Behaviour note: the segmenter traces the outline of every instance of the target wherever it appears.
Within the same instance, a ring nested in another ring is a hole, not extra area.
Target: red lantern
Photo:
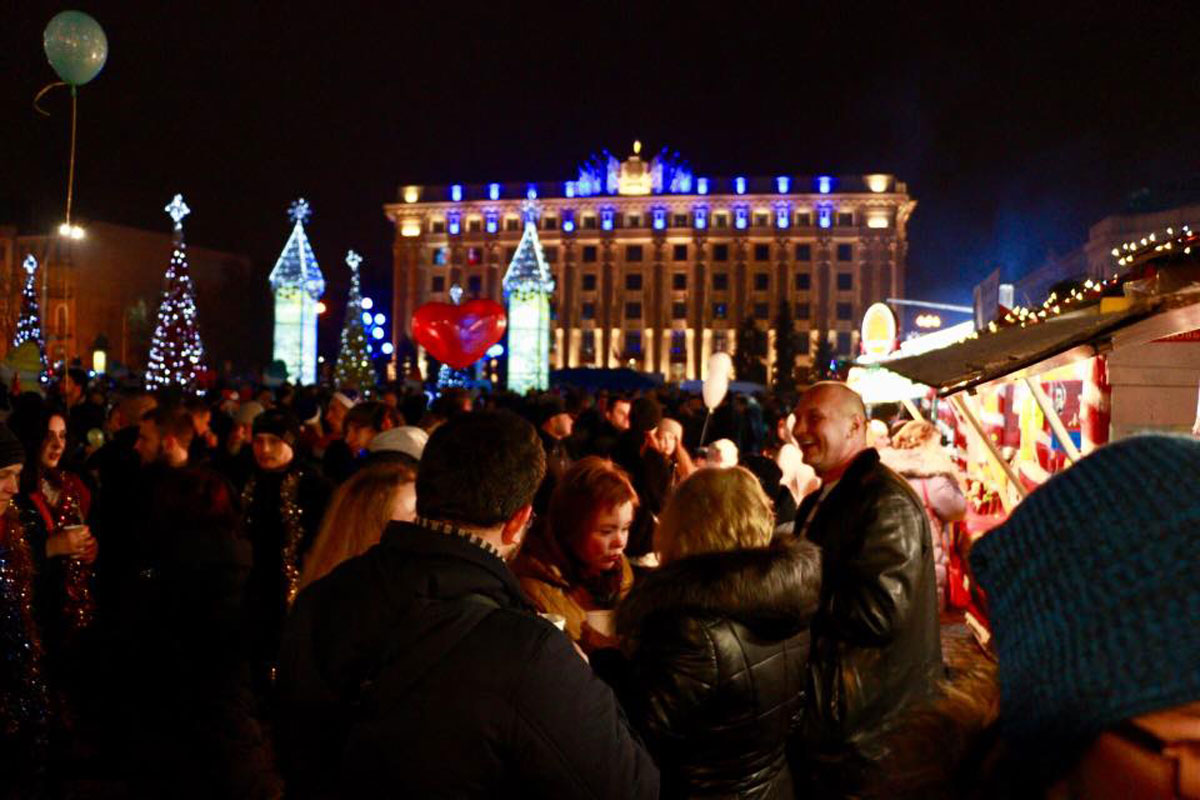
[[[412,323],[413,335],[417,342],[439,361],[457,369],[464,369],[483,357],[487,350],[502,338],[507,326],[507,315],[502,305],[490,299],[474,299],[460,305],[437,302],[425,303],[414,312]]]

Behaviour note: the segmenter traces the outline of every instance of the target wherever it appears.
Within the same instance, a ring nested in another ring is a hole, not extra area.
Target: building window
[[[640,228],[642,224],[641,216],[637,214],[630,214],[627,218],[627,222],[626,227],[631,228]]]
[[[642,273],[630,273],[625,276],[625,286],[626,290],[635,291],[640,291],[642,288]]]
[[[811,220],[811,212],[798,212],[796,215],[796,224],[800,227],[810,227],[812,223]]]
[[[545,230],[556,230],[558,225],[558,221],[556,217],[549,216],[542,219],[542,225]]]
[[[446,248],[433,248],[432,253],[432,264],[440,266],[446,264]]]
[[[624,335],[625,341],[625,347],[626,353],[633,355],[640,355],[642,352],[642,337],[640,331],[626,331]]]
[[[481,248],[475,247],[468,247],[466,255],[468,265],[477,265],[481,264],[483,259]]]
[[[520,230],[520,222],[518,218],[513,217],[505,218],[505,230],[511,232]]]
[[[764,320],[768,318],[769,314],[768,307],[770,306],[766,303],[755,303],[753,309],[754,317],[757,319]]]
[[[672,315],[674,319],[685,319],[687,315],[687,307],[685,302],[674,302],[672,308]]]
[[[595,347],[595,332],[591,329],[587,329],[582,332],[581,350],[582,349],[584,353],[590,354],[594,353]]]
[[[688,277],[686,273],[674,273],[672,279],[672,283],[673,289],[681,291],[687,289],[688,281]]]
[[[637,302],[629,302],[625,304],[625,317],[628,319],[640,319],[642,315],[641,303]]]
[[[582,250],[582,261],[585,263],[594,263],[597,259],[597,247],[594,245],[585,245]]]
[[[641,262],[643,258],[643,249],[641,245],[627,245],[625,249],[625,260],[628,262]]]
[[[432,280],[432,286],[431,288],[434,293],[440,293],[445,291],[445,276],[434,276]]]
[[[853,277],[851,273],[838,273],[837,278],[837,291],[851,291],[853,287]]]
[[[754,260],[761,262],[768,261],[770,258],[770,244],[754,244]]]
[[[476,275],[474,276],[469,276],[468,281],[468,292],[473,296],[477,296],[481,294],[482,290],[482,281],[481,276]]]
[[[547,263],[556,263],[558,259],[558,246],[548,246],[544,248],[544,255]]]
[[[854,223],[854,218],[853,213],[839,212],[837,215],[837,225],[840,227],[851,227]]]
[[[685,214],[673,214],[673,227],[678,228],[684,228],[688,227],[688,216]]]
[[[591,302],[585,302],[581,304],[581,318],[587,320],[592,320],[595,316],[595,304]]]
[[[836,313],[838,321],[846,321],[852,319],[852,304],[848,303],[836,303]]]
[[[728,215],[724,213],[718,213],[713,216],[714,227],[719,228],[728,228]]]
[[[723,272],[713,273],[713,289],[716,291],[724,291],[728,289],[728,274]]]
[[[811,288],[811,274],[806,272],[799,272],[795,274],[795,288],[799,291],[809,291]]]
[[[717,262],[727,262],[729,255],[729,249],[727,244],[717,244],[713,246],[713,260]]]
[[[506,247],[505,250],[504,261],[506,264],[510,264],[515,256],[516,252],[516,247]]]
[[[725,352],[727,344],[727,332],[724,330],[715,330],[713,333],[713,348],[714,352]]]
[[[477,233],[481,231],[481,227],[482,223],[481,219],[477,218],[473,218],[468,220],[468,231],[470,232]]]
[[[686,362],[686,332],[679,330],[674,330],[671,332],[670,349],[670,353],[673,361]]]
[[[673,260],[677,262],[680,261],[686,261],[688,258],[688,246],[685,244],[677,244],[673,246]]]
[[[767,291],[769,288],[769,273],[761,272],[754,275],[754,289],[757,291]]]
[[[760,228],[769,226],[769,214],[765,213],[754,213],[754,226]]]
[[[584,215],[582,222],[582,227],[585,229],[596,229],[597,225],[597,221],[595,215]]]
[[[850,332],[838,332],[836,336],[836,354],[847,356],[852,355],[851,351],[852,347]]]
[[[440,234],[445,232],[445,220],[434,220],[432,223],[432,232],[436,234]]]
[[[811,244],[797,244],[795,247],[795,261],[808,262],[812,260]]]
[[[597,275],[590,273],[582,275],[582,291],[595,291],[597,284]]]
[[[809,303],[797,303],[795,307],[795,317],[799,320],[809,320],[810,318],[811,308]]]
[[[715,302],[712,307],[712,315],[714,319],[725,319],[727,316],[727,304],[723,302]]]
[[[853,246],[850,244],[838,244],[836,250],[836,257],[838,262],[848,262],[852,261],[853,255]]]

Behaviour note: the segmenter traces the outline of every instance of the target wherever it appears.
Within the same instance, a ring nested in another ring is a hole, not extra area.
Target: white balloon
[[[707,373],[702,390],[703,401],[708,409],[712,410],[719,406],[728,391],[729,385],[729,378],[732,371],[732,360],[726,352],[718,352],[710,356],[707,367]]]

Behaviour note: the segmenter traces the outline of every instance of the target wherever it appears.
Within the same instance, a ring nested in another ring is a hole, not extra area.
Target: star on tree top
[[[345,262],[350,268],[352,272],[357,272],[363,259],[355,250],[349,250],[345,258]]]
[[[23,268],[27,274],[32,275],[34,274],[38,265],[37,259],[32,254],[28,254],[23,262]]]
[[[290,205],[288,213],[290,218],[295,222],[305,224],[311,216],[311,209],[308,202],[303,198],[299,198]]]
[[[190,209],[183,200],[181,194],[176,194],[171,202],[164,209],[173,220],[176,230],[182,229],[182,220],[190,213]]]

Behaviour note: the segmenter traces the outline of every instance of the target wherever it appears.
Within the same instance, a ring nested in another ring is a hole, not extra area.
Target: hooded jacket
[[[410,523],[391,523],[378,544],[301,592],[285,630],[279,674],[281,759],[292,796],[362,796],[381,791],[396,797],[538,797],[637,798],[658,796],[659,777],[650,757],[632,735],[611,691],[594,676],[563,634],[533,612],[504,561],[476,540]]]
[[[643,730],[664,774],[664,796],[683,797],[793,798],[793,779],[786,760],[786,743],[803,710],[805,666],[809,653],[808,624],[817,607],[820,577],[820,555],[811,542],[777,541],[772,547],[705,554],[680,559],[648,575],[631,593],[619,611],[618,630],[625,635],[629,670],[630,712]]]

